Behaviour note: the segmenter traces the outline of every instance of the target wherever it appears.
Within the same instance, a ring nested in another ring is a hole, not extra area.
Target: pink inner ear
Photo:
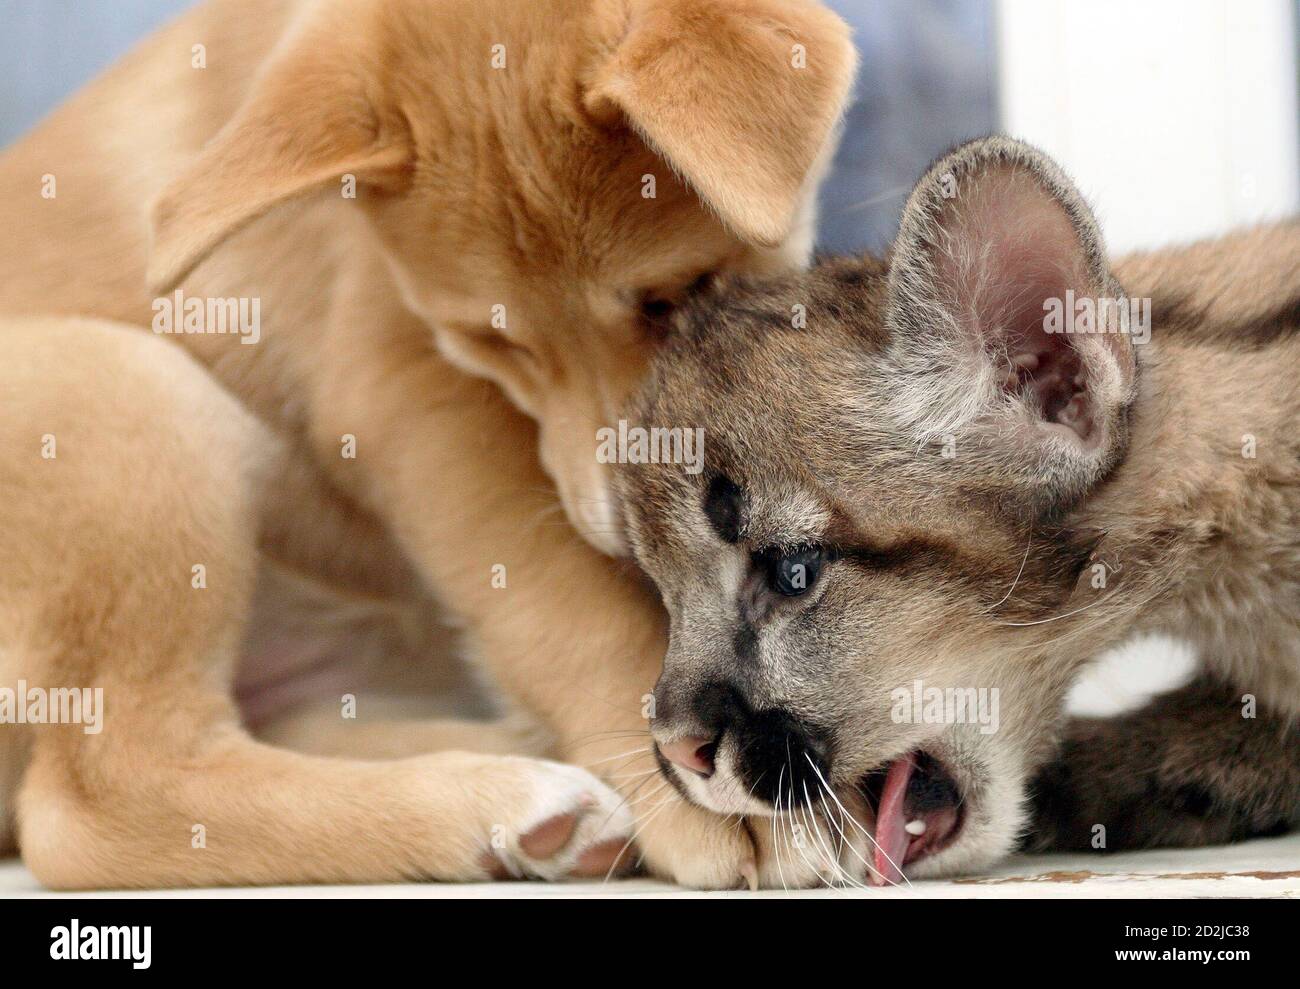
[[[1046,425],[1071,432],[1087,446],[1097,442],[1095,408],[1084,363],[1069,334],[1046,331],[1044,302],[1055,298],[1066,308],[1067,291],[1082,297],[1090,294],[1086,260],[1077,232],[1063,209],[1032,175],[1010,168],[1000,168],[968,180],[940,222],[947,234],[939,275],[964,324],[1003,373],[1003,388],[1033,402]]]

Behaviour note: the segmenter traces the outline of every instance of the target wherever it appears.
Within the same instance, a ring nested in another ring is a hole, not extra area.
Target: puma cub
[[[762,884],[889,882],[979,869],[1018,845],[1114,849],[1221,842],[1288,829],[1300,819],[1300,482],[1300,225],[1291,222],[1109,263],[1094,216],[1058,165],[1028,145],[996,137],[966,145],[931,167],[913,192],[888,256],[826,261],[810,273],[763,284],[732,284],[687,305],[631,419],[648,426],[703,428],[705,469],[695,475],[669,463],[627,465],[620,477],[631,543],[671,613],[672,635],[654,698],[653,737],[663,774],[695,804],[744,818],[759,851]],[[1167,632],[1195,642],[1204,669],[1198,680],[1133,714],[1108,721],[1068,720],[1062,698],[1089,659],[1139,632]]]

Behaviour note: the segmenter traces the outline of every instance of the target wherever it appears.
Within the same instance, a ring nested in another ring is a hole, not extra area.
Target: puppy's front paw
[[[646,869],[656,877],[695,889],[747,889],[758,888],[757,858],[754,845],[743,823],[734,817],[729,819],[689,804],[673,795],[668,803],[647,812],[636,837]]]
[[[670,804],[649,813],[636,835],[646,868],[655,876],[695,889],[791,889],[827,886],[863,886],[872,881],[872,841],[861,821],[870,819],[864,808],[839,805],[770,817],[752,817],[742,820],[705,811],[673,796]]]
[[[632,847],[633,817],[623,798],[591,774],[578,767],[537,759],[508,759],[518,778],[517,791],[491,829],[490,847],[481,857],[481,865],[493,879],[530,878],[553,880],[601,877],[629,872],[636,854]]]
[[[825,887],[861,887],[879,879],[873,868],[874,843],[864,822],[870,818],[858,808],[837,803],[809,809],[801,807],[774,817],[751,817],[745,820],[757,850],[758,880],[760,888],[791,889]]]

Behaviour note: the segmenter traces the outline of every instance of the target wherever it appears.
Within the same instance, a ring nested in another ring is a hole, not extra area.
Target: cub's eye
[[[822,547],[810,546],[786,553],[776,550],[767,550],[762,555],[769,587],[775,592],[788,597],[802,596],[815,585],[827,555]]]

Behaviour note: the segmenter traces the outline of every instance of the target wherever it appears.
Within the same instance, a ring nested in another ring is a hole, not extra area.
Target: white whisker
[[[858,822],[854,815],[845,808],[814,762],[808,758],[810,764],[835,803],[844,812],[851,824],[855,827],[885,856],[886,860],[898,870],[903,877],[905,883],[910,886],[910,881],[902,871],[900,866],[891,859],[879,845],[873,835]],[[898,884],[891,881],[891,885]]]
[[[779,777],[775,795],[775,811],[772,821],[772,841],[783,889],[789,894],[789,889],[784,876],[780,846],[780,839],[778,835],[778,820],[781,814],[781,786],[783,781],[785,770],[783,766]]]
[[[1001,599],[985,611],[986,614],[992,613],[1010,598],[1018,584],[1025,569],[1032,544],[1032,539],[1033,531],[1031,526],[1029,537],[1019,570],[1009,589]]]
[[[650,822],[659,815],[676,794],[672,794],[669,798],[662,801],[653,808],[648,816],[644,817],[627,841],[618,852],[604,878],[603,882],[608,882],[622,857],[644,831]]]
[[[847,835],[841,825],[835,821],[831,814],[831,809],[825,798],[826,790],[822,787],[821,801],[826,811],[827,820],[834,826],[841,836],[841,848],[846,847],[868,869],[869,876],[872,872],[871,864],[866,861],[854,846],[853,842]],[[855,880],[845,872],[849,882],[857,888],[864,889],[868,888],[865,883]]]
[[[1006,622],[998,623],[1006,627],[1026,627],[1050,623],[1074,616],[1108,601],[1111,595],[1107,595],[1089,604],[1070,612],[1049,618],[1026,622]]]
[[[801,808],[801,813],[805,821],[805,825],[810,827],[816,837],[819,851],[824,854],[824,860],[830,868],[837,883],[841,881],[842,871],[839,866],[837,857],[833,855],[824,840],[817,819],[817,814],[805,783],[801,783],[805,798],[805,803]],[[830,888],[835,888],[834,884],[827,881],[822,877],[824,882]]]

